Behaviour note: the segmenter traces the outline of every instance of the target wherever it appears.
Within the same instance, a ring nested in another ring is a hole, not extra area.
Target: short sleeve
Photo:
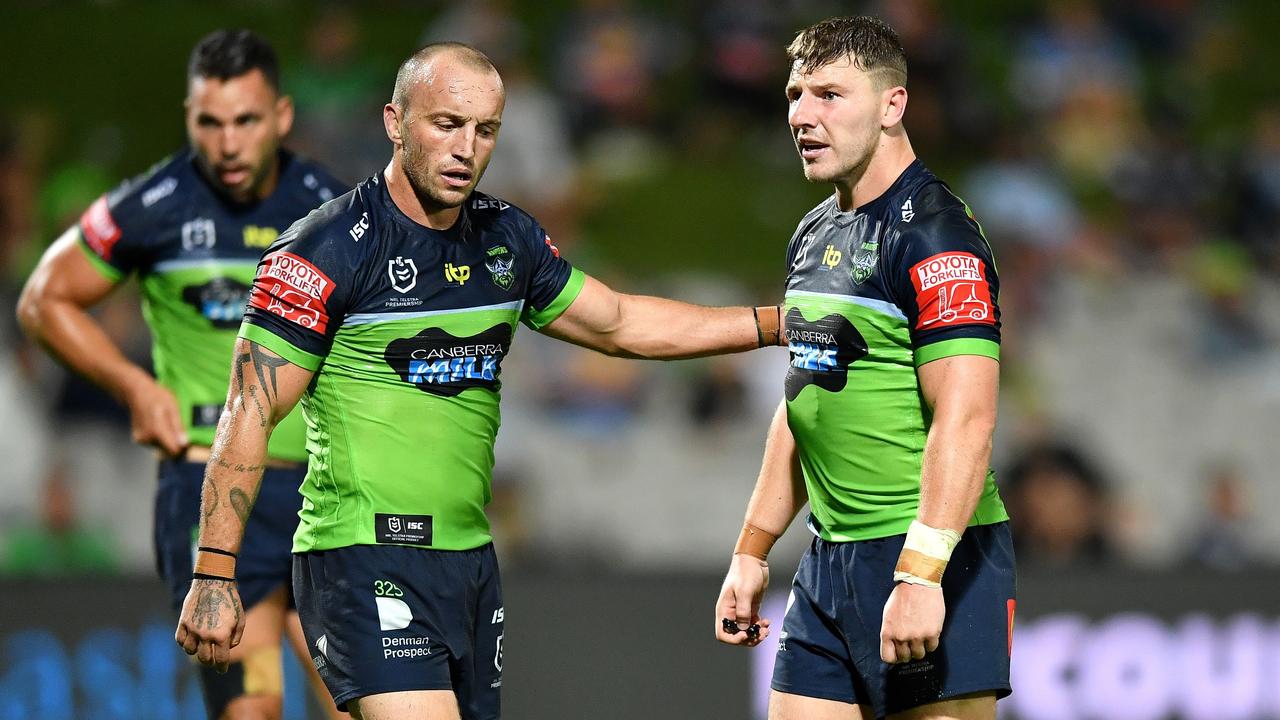
[[[956,205],[899,227],[900,254],[892,278],[892,294],[908,320],[916,366],[953,355],[981,355],[999,359],[1000,313],[998,302],[999,283],[991,250],[977,223],[962,204],[955,200]]]
[[[522,320],[529,327],[536,330],[541,329],[555,320],[571,305],[581,291],[585,280],[585,274],[563,259],[550,237],[542,227],[533,221],[528,242],[533,260],[533,267]]]
[[[78,227],[82,248],[96,269],[110,280],[117,281],[136,271],[144,268],[147,262],[147,243],[151,240],[147,212],[126,188],[122,187],[97,199],[79,218]]]
[[[352,294],[359,260],[355,256],[349,238],[332,238],[324,231],[328,223],[314,223],[303,220],[286,230],[259,263],[239,336],[268,348],[294,364],[309,370],[317,371],[332,345],[333,339],[345,316]]]

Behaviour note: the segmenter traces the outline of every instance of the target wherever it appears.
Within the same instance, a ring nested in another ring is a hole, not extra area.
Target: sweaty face
[[[798,68],[793,68],[786,89],[789,106],[788,118],[794,142],[801,157],[806,179],[813,182],[839,182],[857,178],[865,168],[877,146],[882,128],[881,122],[886,92],[877,89],[872,75],[853,66],[849,58],[845,57],[807,73],[801,73]]]
[[[206,177],[236,202],[245,202],[261,199],[270,193],[275,176],[277,151],[292,122],[292,107],[288,99],[279,96],[260,71],[255,69],[243,75],[227,79],[197,77],[191,80],[186,105],[186,123],[190,143],[196,149],[198,162]]]
[[[474,189],[487,166],[496,143],[504,102],[504,91],[497,73],[473,68],[440,58],[422,72],[423,81],[416,83],[407,94],[406,106],[400,110],[400,131],[402,146],[402,163],[410,184],[419,198],[437,208],[452,208],[461,205]]]

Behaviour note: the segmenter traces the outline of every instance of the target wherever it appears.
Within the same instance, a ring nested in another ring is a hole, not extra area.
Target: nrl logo
[[[388,528],[393,533],[399,533],[402,529],[402,525],[401,518],[394,516],[388,519]]]
[[[860,284],[866,281],[874,272],[878,258],[879,238],[863,242],[854,253],[853,262],[852,276],[856,284]]]
[[[503,253],[485,262],[485,267],[489,270],[494,284],[504,290],[510,290],[516,278],[514,267],[514,257],[507,253]]]
[[[417,270],[413,260],[398,256],[393,260],[388,261],[388,275],[393,289],[402,294],[407,292],[414,288],[416,284]]]

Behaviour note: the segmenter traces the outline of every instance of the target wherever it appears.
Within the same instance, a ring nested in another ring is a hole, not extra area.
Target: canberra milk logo
[[[867,343],[855,326],[844,316],[837,314],[826,315],[815,321],[808,321],[797,307],[789,310],[786,319],[786,336],[791,356],[791,364],[785,382],[785,394],[788,401],[794,400],[806,386],[813,385],[830,392],[839,392],[845,388],[849,364],[869,354]]]
[[[239,328],[250,293],[250,287],[230,278],[217,277],[204,284],[184,287],[180,296],[186,303],[193,307],[215,327],[223,329]]]
[[[412,259],[406,259],[398,255],[394,260],[388,260],[388,275],[393,289],[402,294],[411,290],[416,286],[417,268]]]
[[[414,336],[391,341],[384,352],[384,360],[404,381],[427,393],[443,396],[455,396],[469,388],[483,388],[496,391],[499,386],[500,363],[511,345],[512,327],[502,322],[475,335],[459,338],[440,328],[428,328]]]

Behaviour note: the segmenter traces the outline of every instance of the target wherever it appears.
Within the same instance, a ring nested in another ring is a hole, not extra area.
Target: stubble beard
[[[459,198],[456,191],[447,197],[431,183],[435,176],[426,160],[414,145],[405,142],[402,151],[402,165],[410,186],[419,200],[427,211],[450,209],[461,206],[470,195],[471,189],[462,192]]]
[[[849,159],[833,158],[838,164],[830,170],[824,170],[815,165],[805,164],[803,169],[806,180],[813,183],[823,184],[827,183],[836,184],[846,183],[851,186],[856,185],[865,173],[873,158],[878,145],[877,140],[878,133],[872,133],[858,150],[850,155]]]

